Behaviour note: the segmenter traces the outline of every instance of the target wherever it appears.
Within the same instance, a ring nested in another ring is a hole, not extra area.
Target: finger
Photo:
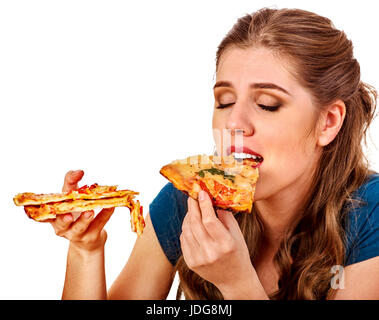
[[[242,232],[240,227],[237,221],[232,212],[226,210],[218,209],[217,212],[218,217],[222,223],[229,231],[232,236],[237,237],[235,236],[240,236],[243,238]]]
[[[202,222],[205,228],[209,234],[216,242],[221,240],[225,238],[229,233],[227,229],[217,217],[210,198],[208,194],[204,191],[202,189],[199,193],[198,201],[201,212]]]
[[[199,260],[200,253],[204,260],[202,261],[214,262],[214,258],[220,248],[227,247],[230,240],[230,235],[223,235],[222,239],[215,241],[204,226],[202,221],[201,212],[198,201],[193,200],[189,204],[189,208],[191,208],[187,214],[191,216],[191,225],[193,234],[196,239],[200,244],[200,249],[195,251]],[[213,207],[210,209],[214,210]]]
[[[113,213],[115,208],[105,208],[101,210],[93,220],[91,224],[88,229],[88,232],[99,232],[103,229],[105,225],[109,220]]]
[[[240,229],[239,225],[232,212],[228,211],[229,210],[217,209],[217,214],[219,219],[227,229],[231,231],[240,230]]]
[[[86,211],[81,213],[80,217],[72,224],[69,231],[71,234],[75,236],[79,236],[86,232],[94,216],[94,211],[92,210],[90,211]]]
[[[194,237],[189,225],[187,214],[183,222],[182,228],[182,232],[180,236],[180,241],[183,257],[188,267],[191,268],[197,265],[197,258],[200,254],[200,247],[197,241]],[[186,219],[187,216],[187,221]]]
[[[69,213],[65,214],[57,215],[57,216],[54,221],[51,222],[56,234],[61,236],[67,231],[74,220],[71,214]]]
[[[77,183],[81,180],[84,174],[84,171],[82,170],[77,170],[75,171],[71,171],[67,172],[65,176],[64,183],[62,190],[64,192],[68,192],[77,189],[78,187]]]
[[[190,197],[189,197],[187,202],[188,206],[188,212],[187,214],[192,232],[194,236],[198,243],[203,245],[208,242],[213,240],[213,239],[209,234],[205,228],[202,221],[201,213],[198,202]]]
[[[232,212],[225,210],[221,209],[217,209],[217,213],[220,220],[229,231],[230,232],[230,236],[236,240],[246,244],[245,239],[245,238],[242,233],[241,229],[237,221]],[[227,245],[224,241],[223,245]]]
[[[198,250],[200,249],[200,244],[194,235],[193,232],[191,225],[190,216],[189,212],[188,211],[186,215],[184,218],[182,225],[182,231],[181,235],[186,238],[190,247],[193,247],[193,249]]]

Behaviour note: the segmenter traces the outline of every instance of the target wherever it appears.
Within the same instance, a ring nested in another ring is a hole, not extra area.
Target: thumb
[[[71,171],[67,172],[65,176],[64,183],[62,190],[64,192],[69,192],[78,188],[77,182],[81,180],[84,174],[84,171],[82,170],[77,170],[75,171]]]

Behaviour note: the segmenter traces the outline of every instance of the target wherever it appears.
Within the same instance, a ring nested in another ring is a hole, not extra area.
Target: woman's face
[[[213,126],[214,132],[231,132],[230,141],[216,139],[217,150],[219,154],[223,154],[222,150],[229,154],[233,152],[233,146],[237,146],[236,152],[241,152],[260,155],[263,159],[259,167],[260,176],[257,186],[255,196],[255,201],[268,199],[284,190],[295,192],[309,179],[316,165],[321,149],[317,144],[317,140],[312,130],[314,128],[316,111],[309,92],[299,84],[289,71],[290,66],[285,59],[280,59],[265,48],[230,48],[224,52],[219,62],[214,90],[215,103],[213,118]],[[244,150],[238,150],[237,130],[241,130]]]

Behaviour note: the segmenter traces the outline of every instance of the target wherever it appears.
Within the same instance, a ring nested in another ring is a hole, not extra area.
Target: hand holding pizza
[[[189,197],[188,200],[188,211],[182,226],[182,233],[180,238],[183,256],[188,267],[200,276],[215,285],[225,297],[229,294],[240,297],[254,289],[253,279],[258,279],[254,268],[251,262],[247,246],[239,226],[232,213],[221,209],[217,210],[218,218],[216,215],[211,200],[206,192],[202,191],[199,194],[199,202]]]
[[[56,234],[70,240],[71,244],[74,245],[80,249],[91,251],[102,247],[105,243],[107,236],[106,232],[103,228],[113,213],[115,208],[105,208],[100,211],[98,215],[94,218],[94,212],[93,210],[82,212],[75,222],[72,213],[58,215],[54,220],[50,221],[54,229]],[[67,192],[78,189],[78,182],[83,178],[84,173],[81,169],[76,171],[70,171],[66,174],[62,191]]]

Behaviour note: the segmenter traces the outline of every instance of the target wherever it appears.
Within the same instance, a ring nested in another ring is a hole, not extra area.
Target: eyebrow
[[[250,85],[250,88],[257,89],[273,89],[278,90],[288,95],[290,95],[290,93],[288,91],[281,87],[273,83],[254,83]],[[218,87],[233,87],[233,86],[230,82],[226,81],[217,81],[213,88],[214,89]]]

